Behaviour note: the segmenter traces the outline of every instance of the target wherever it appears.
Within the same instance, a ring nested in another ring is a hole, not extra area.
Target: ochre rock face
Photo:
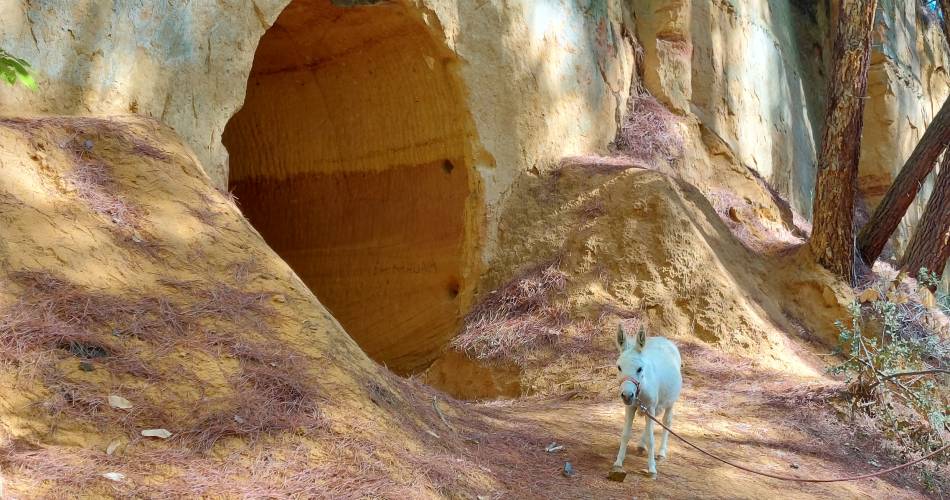
[[[243,106],[228,124],[222,137],[230,156],[229,184],[247,217],[275,249],[287,261],[370,356],[397,371],[410,372],[426,366],[457,331],[459,320],[473,294],[482,238],[492,220],[491,206],[516,172],[510,159],[486,177],[486,162],[508,159],[508,144],[523,161],[552,147],[573,147],[574,139],[551,143],[551,132],[565,124],[590,128],[579,112],[546,119],[542,129],[516,115],[497,115],[500,111],[528,113],[535,105],[543,114],[559,110],[560,95],[535,88],[529,103],[495,103],[489,115],[476,113],[483,104],[471,100],[459,55],[447,46],[436,20],[426,11],[400,2],[344,7],[325,0],[298,0],[289,4],[259,42]],[[558,18],[553,11],[522,18],[546,59],[575,44],[593,51],[584,38],[548,44],[544,38]],[[580,66],[553,57],[550,69],[540,62],[531,71],[550,79],[560,72],[580,72]],[[603,39],[605,57],[618,57],[618,39],[603,34],[579,33]],[[495,127],[480,135],[477,123],[503,119],[505,127],[517,127],[512,134]],[[607,11],[594,13],[591,30],[608,29],[609,15]],[[482,72],[492,65],[480,53],[463,68],[477,66]],[[511,84],[503,78],[472,91],[476,93]],[[571,21],[585,27],[587,14],[572,12]],[[566,90],[581,85],[580,74],[577,81],[556,79]],[[622,82],[625,78],[608,63],[603,69]],[[496,150],[487,155],[481,142],[485,135]],[[619,97],[599,91],[601,97],[620,105]],[[590,106],[569,98],[570,106]],[[512,98],[496,88],[497,98]],[[504,133],[504,146],[494,137]]]
[[[43,2],[21,2],[6,11],[0,31],[5,49],[34,63],[41,91],[11,88],[0,94],[3,114],[141,114],[167,123],[189,144],[215,185],[234,188],[248,217],[337,314],[356,317],[357,303],[387,296],[386,303],[368,302],[372,318],[343,320],[364,339],[383,317],[390,330],[410,328],[423,344],[445,336],[477,285],[467,276],[475,262],[489,262],[494,255],[499,208],[518,176],[551,168],[562,156],[605,151],[616,131],[635,72],[633,47],[625,25],[630,10],[619,0],[587,6],[571,2],[557,5],[533,0],[466,2],[451,0],[350,1],[322,0],[258,0],[254,2]],[[394,351],[382,344],[366,347],[402,369],[426,360],[418,345]],[[340,257],[347,251],[351,265],[340,267]]]
[[[477,288],[477,265],[491,260],[500,205],[514,180],[525,171],[549,169],[562,155],[604,150],[614,136],[634,72],[631,40],[624,36],[622,1],[612,0],[593,9],[574,4],[554,6],[531,0],[469,3],[444,0],[362,1],[300,0],[260,0],[253,2],[132,3],[95,0],[84,2],[22,3],[6,11],[0,31],[7,50],[32,62],[41,88],[37,93],[14,87],[0,94],[3,114],[143,114],[169,124],[191,147],[216,186],[233,189],[246,216],[373,358],[403,373],[422,367],[457,330],[458,321]]]
[[[484,282],[477,275],[498,257],[500,209],[520,176],[544,173],[565,156],[605,151],[623,117],[636,68],[632,33],[643,43],[642,84],[690,125],[686,157],[676,168],[691,183],[715,171],[710,162],[727,162],[734,170],[754,169],[806,216],[810,210],[816,148],[823,112],[824,73],[832,8],[827,3],[698,1],[584,2],[409,0],[392,1],[260,0],[253,2],[111,2],[106,0],[32,2],[21,0],[4,9],[3,48],[32,62],[42,90],[35,93],[16,86],[0,93],[0,107],[5,115],[134,113],[165,122],[189,144],[215,185],[236,190],[246,215],[373,356],[403,371],[426,364],[434,345],[444,341]],[[938,29],[915,14],[913,3],[882,0],[879,17],[886,22],[872,66],[860,183],[872,204],[914,145],[946,91],[945,50]],[[928,182],[906,220],[913,222],[930,190]],[[909,125],[893,118],[908,115]],[[909,233],[902,225],[898,241]]]
[[[877,22],[882,26],[894,26],[900,29],[879,29],[868,77],[868,98],[866,107],[859,173],[859,190],[872,210],[881,200],[950,91],[947,69],[949,61],[943,34],[938,20],[919,15],[915,3],[889,0],[880,3]],[[934,175],[932,174],[925,182],[891,240],[899,254],[910,239],[912,230],[921,216],[932,191]]]
[[[797,2],[729,2],[714,0],[690,0],[675,2],[648,0],[637,4],[637,28],[644,45],[644,83],[655,96],[679,114],[695,116],[709,135],[726,146],[739,163],[755,170],[789,201],[796,210],[810,218],[812,193],[815,180],[815,151],[824,115],[823,33],[828,23],[820,6],[804,7]]]
[[[811,220],[816,158],[824,116],[826,78],[838,2],[683,0],[678,1],[646,0],[636,5],[636,28],[644,47],[643,81],[648,90],[673,111],[700,123],[707,152],[733,159],[738,167],[753,169],[789,201],[794,209]],[[918,3],[902,0],[881,0],[877,11],[859,170],[859,190],[870,209],[876,206],[948,94],[947,48],[937,19],[917,8]],[[893,239],[899,252],[923,210],[932,188],[932,176],[924,185]],[[686,171],[711,171],[709,165],[689,161],[681,168]],[[703,152],[687,151],[688,158],[702,157]]]
[[[468,155],[472,123],[456,80],[453,55],[431,37],[424,24],[403,7],[395,4],[358,8],[339,8],[322,1],[297,1],[285,10],[260,42],[243,109],[230,121],[223,140],[230,153],[230,185],[244,212],[273,248],[287,261],[370,356],[398,371],[411,371],[427,363],[457,330],[463,289],[469,286],[473,242],[468,226],[476,221],[472,209],[477,198]]]
[[[106,0],[34,2],[19,0],[6,7],[0,33],[5,50],[32,62],[42,91],[11,88],[0,94],[0,107],[4,114],[142,114],[169,124],[192,148],[211,178],[220,187],[227,185],[229,152],[220,141],[228,122],[242,106],[253,61],[269,57],[278,66],[300,51],[307,60],[346,53],[372,52],[427,33],[431,41],[417,39],[420,59],[398,49],[388,56],[362,60],[377,92],[358,94],[385,97],[404,91],[402,103],[412,102],[412,98],[444,91],[445,86],[411,88],[407,85],[426,81],[409,72],[441,71],[441,64],[455,65],[456,89],[474,121],[475,140],[469,154],[484,186],[488,230],[496,219],[491,215],[518,174],[531,168],[544,169],[562,156],[604,150],[615,134],[618,114],[623,112],[634,69],[633,49],[624,26],[624,1],[610,0],[592,7],[572,2],[553,4],[532,0],[461,2],[450,0],[339,1],[323,0],[257,0],[253,2],[117,2]],[[255,57],[262,38],[281,15],[284,21],[313,32],[274,42],[280,35],[266,35],[272,50]],[[353,33],[342,33],[326,20],[338,18]],[[440,127],[452,118],[447,117],[414,126]],[[355,116],[333,116],[339,127]],[[393,110],[392,104],[377,109],[380,115]],[[354,81],[338,81],[336,85],[344,88]],[[362,130],[387,132],[394,128]],[[323,31],[338,33],[322,38]],[[302,20],[317,21],[308,27]]]

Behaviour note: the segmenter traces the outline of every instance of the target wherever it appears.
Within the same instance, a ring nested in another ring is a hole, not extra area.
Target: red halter
[[[621,384],[626,381],[629,381],[634,384],[637,388],[639,391],[639,383],[634,377],[630,376],[624,376],[622,377],[621,378]]]

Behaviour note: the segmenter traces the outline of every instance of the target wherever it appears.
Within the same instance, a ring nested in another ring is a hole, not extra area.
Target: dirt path
[[[638,417],[625,466],[629,476],[623,484],[608,481],[605,477],[616,455],[623,414],[620,400],[604,394],[590,399],[542,399],[475,404],[475,409],[491,421],[494,430],[477,436],[482,458],[492,462],[489,466],[509,490],[492,492],[491,498],[745,498],[925,498],[912,471],[879,478],[830,484],[787,483],[755,476],[712,460],[671,437],[670,458],[658,463],[659,479],[652,480],[635,473],[645,467],[645,458],[637,456],[634,446],[644,425]],[[684,352],[686,384],[673,428],[700,446],[727,459],[778,474],[817,477],[855,475],[897,464],[876,451],[878,443],[871,437],[859,437],[835,416],[831,407],[821,399],[833,393],[835,381],[792,377],[785,373],[770,371],[748,371],[744,376],[731,376],[739,360],[703,359],[703,354]],[[537,451],[552,441],[565,445],[565,450],[552,454]],[[564,461],[570,461],[578,473],[570,479],[560,474]],[[510,460],[498,463],[507,450]]]

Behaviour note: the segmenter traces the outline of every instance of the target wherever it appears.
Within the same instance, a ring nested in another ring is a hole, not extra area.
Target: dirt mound
[[[727,187],[708,188],[710,193],[731,193],[727,196],[710,196],[718,206],[713,206],[701,190],[671,175],[645,168],[643,163],[613,159],[570,158],[549,175],[524,177],[517,185],[502,219],[500,248],[506,249],[493,263],[488,281],[502,284],[471,312],[454,346],[479,361],[519,360],[525,370],[521,386],[528,393],[550,393],[585,384],[574,377],[578,362],[593,370],[612,349],[606,325],[619,319],[645,321],[655,334],[715,345],[724,351],[754,357],[766,365],[815,376],[822,368],[800,343],[822,339],[832,342],[836,335],[832,322],[844,316],[848,290],[796,251],[791,216],[786,227],[777,215],[773,224]],[[433,375],[432,382],[455,393],[452,382]],[[779,213],[778,208],[762,205],[757,211]],[[763,189],[750,177],[747,190]],[[786,332],[801,332],[802,338],[790,340]],[[764,247],[785,249],[768,253],[759,252]]]
[[[432,496],[448,477],[458,477],[460,488],[482,482],[480,470],[464,471],[433,438],[438,417],[422,390],[413,389],[368,359],[284,262],[263,241],[226,194],[215,191],[190,152],[168,129],[138,118],[43,118],[0,121],[0,233],[0,465],[7,494],[138,495],[159,490],[168,495]],[[147,429],[165,429],[172,435],[166,439],[142,436]],[[102,476],[107,473],[122,474],[118,482]]]

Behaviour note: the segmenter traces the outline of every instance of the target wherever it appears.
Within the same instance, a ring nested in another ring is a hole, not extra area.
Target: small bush
[[[886,435],[895,440],[905,457],[932,451],[940,447],[950,436],[948,393],[947,345],[938,334],[922,326],[922,317],[927,314],[941,314],[940,311],[931,311],[912,300],[919,290],[915,284],[906,286],[900,276],[895,282],[879,281],[858,295],[866,305],[856,302],[850,308],[851,320],[836,322],[840,345],[838,352],[846,357],[845,361],[829,369],[832,373],[844,374],[848,377],[852,416],[861,411],[871,417]],[[930,474],[924,465],[923,475]],[[935,485],[939,491],[947,486]],[[930,284],[921,278],[920,284]]]

